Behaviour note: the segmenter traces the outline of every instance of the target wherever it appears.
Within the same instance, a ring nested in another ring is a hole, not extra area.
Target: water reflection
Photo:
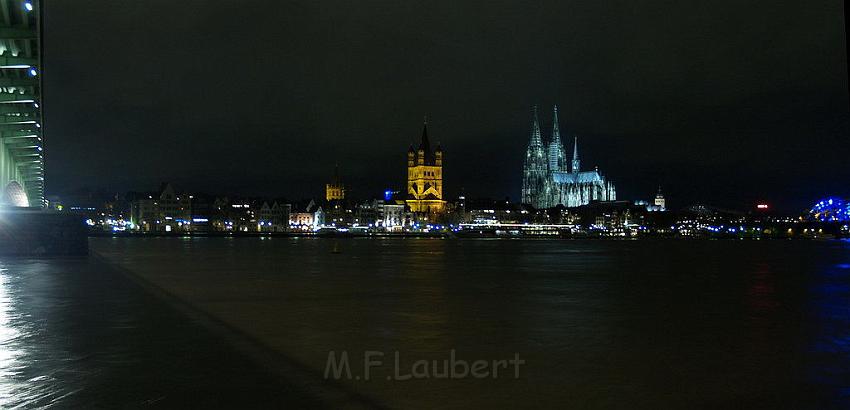
[[[12,326],[12,316],[14,315],[13,304],[8,285],[8,271],[5,267],[0,267],[0,407],[12,407],[15,393],[15,385],[14,379],[17,375],[20,367],[18,363],[18,358],[21,354],[17,341],[19,336],[20,332]]]
[[[805,357],[805,303],[820,296],[805,294],[807,279],[822,271],[837,252],[826,244],[803,242],[658,241],[596,242],[567,241],[311,240],[207,240],[186,242],[161,238],[148,241],[127,240],[93,243],[93,248],[222,319],[321,374],[329,350],[401,352],[407,358],[433,359],[451,349],[473,358],[500,358],[519,351],[529,364],[524,379],[461,383],[417,382],[403,384],[345,382],[352,389],[393,407],[451,404],[473,406],[523,404],[531,396],[540,407],[570,404],[575,406],[684,407],[693,402],[759,407],[805,404],[830,383],[839,383],[835,373],[824,376],[830,381],[806,384],[805,367],[822,365]]]
[[[117,408],[156,405],[170,408],[207,407],[238,407],[252,398],[289,405],[295,408],[310,407],[311,399],[300,393],[284,389],[263,370],[235,352],[221,340],[212,335],[101,263],[90,259],[60,260],[6,260],[0,263],[0,408]],[[237,373],[239,378],[219,377]]]
[[[31,270],[39,269],[39,263],[0,264],[0,348],[0,407],[6,408],[50,406],[79,391],[70,383],[57,383],[56,374],[66,370],[65,365],[55,359],[65,360],[69,359],[65,351],[57,346],[47,349],[43,342],[48,339],[44,318],[37,314],[38,308],[44,304],[43,295],[28,287]],[[35,277],[37,283],[46,279]]]
[[[396,407],[453,404],[459,407],[525,405],[531,397],[538,406],[631,407],[686,407],[695,401],[716,407],[793,407],[838,406],[850,401],[850,243],[723,242],[403,241],[339,241],[339,253],[333,253],[333,242],[320,240],[180,239],[96,239],[92,248],[125,265],[149,270],[148,274],[237,328],[267,338],[269,345],[321,373],[329,350],[401,350],[404,362],[420,358],[440,358],[451,348],[468,359],[496,359],[519,352],[529,364],[522,380],[350,384],[352,389]],[[190,321],[116,273],[91,261],[5,261],[0,267],[0,407],[118,407],[154,405],[176,407],[244,407],[246,398],[271,397],[276,404],[296,397],[248,360],[233,353],[221,338]],[[829,402],[811,402],[817,396],[828,397]]]
[[[850,264],[842,261],[829,267],[814,277],[810,290],[812,311],[811,316],[811,326],[812,330],[810,350],[812,356],[808,372],[812,383],[824,387],[825,398],[833,407],[850,406]],[[849,251],[850,246],[844,246]]]

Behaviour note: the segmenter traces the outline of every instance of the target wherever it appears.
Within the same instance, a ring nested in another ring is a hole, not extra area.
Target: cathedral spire
[[[553,134],[552,133],[553,142],[556,141],[560,144],[560,133],[559,129],[558,108],[556,104],[554,107]]]
[[[548,170],[547,149],[543,144],[538,115],[536,104],[533,108],[533,114],[532,127],[529,145],[527,147],[523,170],[522,201],[537,208],[545,208],[548,203],[548,198],[546,192],[546,177]]]
[[[560,135],[557,104],[554,107],[554,117],[553,122],[552,137],[548,145],[547,150],[549,161],[549,171],[554,172],[568,172],[568,165],[566,161],[566,155],[561,140]]]
[[[577,142],[577,135],[574,139],[574,149],[572,163],[572,172],[576,173],[579,172],[580,166],[580,162],[578,153]]]
[[[540,128],[538,116],[538,109],[537,105],[533,105],[533,115],[532,132],[530,144],[532,146],[542,146],[543,143]]]

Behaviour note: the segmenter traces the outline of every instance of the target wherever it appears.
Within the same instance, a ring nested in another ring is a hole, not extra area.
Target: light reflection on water
[[[850,406],[850,264],[842,262],[828,268],[814,278],[810,287],[811,323],[812,331],[809,349],[813,359],[808,370],[811,379],[814,383],[825,386],[837,392],[836,405],[842,402]]]
[[[237,354],[229,346],[154,297],[144,292],[117,272],[95,260],[84,259],[0,260],[0,408],[110,408],[147,407],[153,404],[171,408],[237,407],[253,398],[300,408],[311,407],[309,398],[300,393],[283,390],[267,373]],[[215,376],[229,373],[241,375],[235,379]]]
[[[7,277],[8,273],[7,269],[0,267],[0,407],[11,407],[15,394],[15,383],[11,380],[15,377],[20,366],[16,361],[20,353],[17,341],[19,335],[19,331],[11,325],[11,317],[14,313],[10,294],[7,283]]]
[[[106,239],[93,242],[93,247],[127,264],[156,270],[169,280],[185,280],[194,295],[212,289],[215,303],[225,307],[239,290],[258,292],[250,304],[265,314],[270,332],[283,332],[280,346],[310,359],[303,362],[321,368],[327,349],[402,349],[407,361],[455,349],[471,358],[493,359],[515,351],[530,359],[525,380],[474,384],[410,383],[383,387],[352,385],[381,402],[415,404],[421,400],[472,405],[485,396],[504,405],[518,395],[531,396],[539,406],[644,407],[658,403],[676,406],[706,399],[705,405],[759,407],[774,405],[801,408],[839,406],[850,398],[850,243],[776,242],[748,243],[726,242],[650,242],[372,241],[213,239],[194,240],[159,238],[148,240]],[[263,384],[267,395],[282,389],[262,373],[249,378],[253,365],[216,344],[219,340],[173,312],[158,299],[146,296],[116,273],[81,261],[48,260],[44,261],[5,261],[0,267],[0,408],[60,406],[111,407],[154,404],[187,407],[223,407],[229,394],[259,395],[250,389]],[[238,373],[240,378],[219,377]]]
[[[55,374],[67,369],[62,362],[71,359],[64,350],[54,346],[50,349],[45,349],[47,336],[43,326],[45,318],[32,315],[42,301],[38,290],[28,288],[25,283],[26,273],[19,271],[20,266],[9,267],[0,265],[0,348],[0,408],[38,407],[51,405],[60,402],[77,391],[71,383],[56,384]],[[28,263],[29,267],[34,267],[38,270],[39,263]]]
[[[346,383],[349,387],[394,407],[437,406],[446,403],[469,406],[518,404],[531,397],[538,406],[683,407],[696,401],[711,406],[820,408],[837,402],[848,387],[845,360],[850,354],[840,337],[827,336],[824,330],[844,326],[848,313],[834,309],[849,303],[843,287],[830,297],[807,290],[833,267],[847,261],[841,242],[625,241],[386,240],[280,239],[264,241],[245,238],[174,240],[159,238],[93,243],[93,248],[128,267],[141,271],[221,317],[239,317],[229,324],[260,337],[267,335],[273,347],[322,372],[328,350],[402,350],[408,357],[432,359],[452,348],[477,358],[497,358],[518,351],[529,361],[525,380],[458,383]],[[815,339],[832,350],[819,357],[812,357],[806,344]],[[827,300],[835,305],[829,315],[809,309],[809,304]],[[808,323],[820,321],[827,326],[808,328]],[[847,287],[848,277],[833,280]],[[273,311],[274,321],[261,320]]]

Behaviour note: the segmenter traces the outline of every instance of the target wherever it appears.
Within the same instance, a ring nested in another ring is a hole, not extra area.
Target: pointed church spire
[[[419,149],[425,151],[426,155],[430,155],[430,144],[428,136],[427,127],[427,115],[423,121],[423,130],[420,144]]]
[[[574,149],[572,163],[572,172],[576,173],[579,172],[580,166],[580,162],[578,153],[577,142],[577,135],[574,139]]]
[[[565,152],[561,141],[560,134],[557,104],[554,107],[554,114],[552,136],[547,148],[547,153],[549,160],[549,170],[553,172],[565,172],[569,170]]]
[[[542,146],[543,142],[542,141],[542,135],[540,129],[539,121],[538,116],[538,110],[537,105],[533,105],[533,115],[532,132],[530,144],[532,146]]]
[[[560,144],[560,133],[559,129],[558,108],[556,104],[554,107],[553,134],[552,133],[553,142],[556,141]]]

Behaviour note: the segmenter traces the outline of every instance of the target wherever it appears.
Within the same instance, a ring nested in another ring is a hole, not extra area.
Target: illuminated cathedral
[[[576,137],[574,141],[574,146],[571,164],[567,164],[567,158],[561,140],[559,128],[557,106],[554,109],[554,118],[552,136],[548,144],[544,141],[540,128],[536,106],[534,110],[531,134],[524,164],[522,192],[521,197],[522,203],[529,204],[536,208],[548,208],[560,205],[575,207],[587,204],[592,201],[612,201],[616,199],[616,192],[612,183],[607,181],[596,169],[589,171],[581,171]]]

